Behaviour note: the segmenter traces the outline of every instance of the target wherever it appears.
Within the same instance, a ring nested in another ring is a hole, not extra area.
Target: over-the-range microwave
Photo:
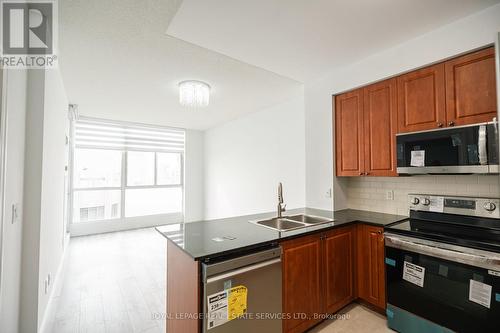
[[[485,123],[453,127],[409,133],[404,133],[396,135],[397,147],[397,174],[499,174],[498,145],[498,132],[497,121]]]

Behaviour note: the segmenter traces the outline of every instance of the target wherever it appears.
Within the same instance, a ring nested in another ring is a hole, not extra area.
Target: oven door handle
[[[491,270],[500,271],[500,255],[497,253],[469,248],[431,241],[418,239],[416,238],[397,235],[389,233],[385,233],[385,246],[403,250],[404,250],[447,260],[460,263]]]

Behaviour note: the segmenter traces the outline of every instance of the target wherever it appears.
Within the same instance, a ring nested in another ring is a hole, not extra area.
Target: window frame
[[[123,220],[129,218],[133,218],[158,215],[165,215],[180,214],[184,217],[185,199],[185,151],[154,150],[146,149],[128,149],[79,145],[78,147],[74,146],[71,147],[70,156],[71,163],[70,168],[70,210],[68,218],[71,225],[79,225],[88,223],[103,222],[117,220]],[[74,183],[75,171],[74,167],[75,155],[78,149],[99,150],[113,150],[121,152],[121,169],[120,186],[86,187],[73,187]],[[136,189],[156,189],[159,188],[181,188],[181,210],[177,212],[157,214],[149,214],[131,217],[127,217],[125,214],[126,191]],[[118,216],[114,218],[105,218],[100,220],[84,221],[75,221],[74,218],[75,211],[74,200],[75,193],[89,191],[105,191],[108,190],[120,190],[120,206],[118,212]],[[154,181],[153,185],[127,185],[128,167],[128,152],[147,152],[154,153]],[[156,155],[160,153],[180,154],[180,180],[178,184],[174,184],[158,185],[158,159]],[[73,137],[75,133],[73,129],[70,133]],[[127,124],[125,123],[112,121],[117,124]],[[161,126],[146,125],[153,128]],[[184,139],[184,150],[185,150],[185,137]],[[107,119],[102,121],[109,122]]]

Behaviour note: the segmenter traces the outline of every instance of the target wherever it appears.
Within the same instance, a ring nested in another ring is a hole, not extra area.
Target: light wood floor
[[[166,260],[166,240],[153,229],[141,229],[91,236],[72,238],[64,271],[62,287],[56,300],[56,311],[51,319],[49,332],[57,333],[64,332],[72,333],[81,332],[97,333],[102,332],[132,333],[147,332],[165,332],[164,320],[158,320],[156,314],[163,314],[165,310]]]
[[[93,236],[79,237],[71,239],[67,262],[62,277],[62,288],[56,293],[54,314],[49,320],[48,333],[75,333],[86,332],[91,333],[110,332],[125,333],[160,332],[165,333],[165,322],[157,317],[165,312],[166,262],[166,240],[153,229],[149,228]],[[344,310],[347,315],[344,319],[329,320],[314,328],[310,333],[338,333],[342,332],[357,333],[376,333],[393,332],[387,329],[384,317],[358,305],[354,305]]]

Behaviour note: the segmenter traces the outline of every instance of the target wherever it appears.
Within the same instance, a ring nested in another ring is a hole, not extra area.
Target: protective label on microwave
[[[476,303],[481,305],[489,309],[490,307],[492,290],[492,286],[481,282],[476,281],[471,279],[469,289],[469,300]]]
[[[488,270],[488,274],[495,276],[500,277],[500,272],[492,270]]]
[[[415,167],[421,167],[425,166],[425,150],[414,150],[416,151],[411,151],[411,157],[410,166]]]
[[[247,310],[247,293],[248,291],[246,287],[242,286],[237,286],[229,290],[228,305],[228,319],[231,320],[235,319],[245,314]]]
[[[403,279],[420,287],[424,287],[425,269],[426,268],[411,263],[406,261],[405,260],[403,267]]]
[[[207,296],[207,330],[217,327],[228,322],[228,291],[226,290]]]

